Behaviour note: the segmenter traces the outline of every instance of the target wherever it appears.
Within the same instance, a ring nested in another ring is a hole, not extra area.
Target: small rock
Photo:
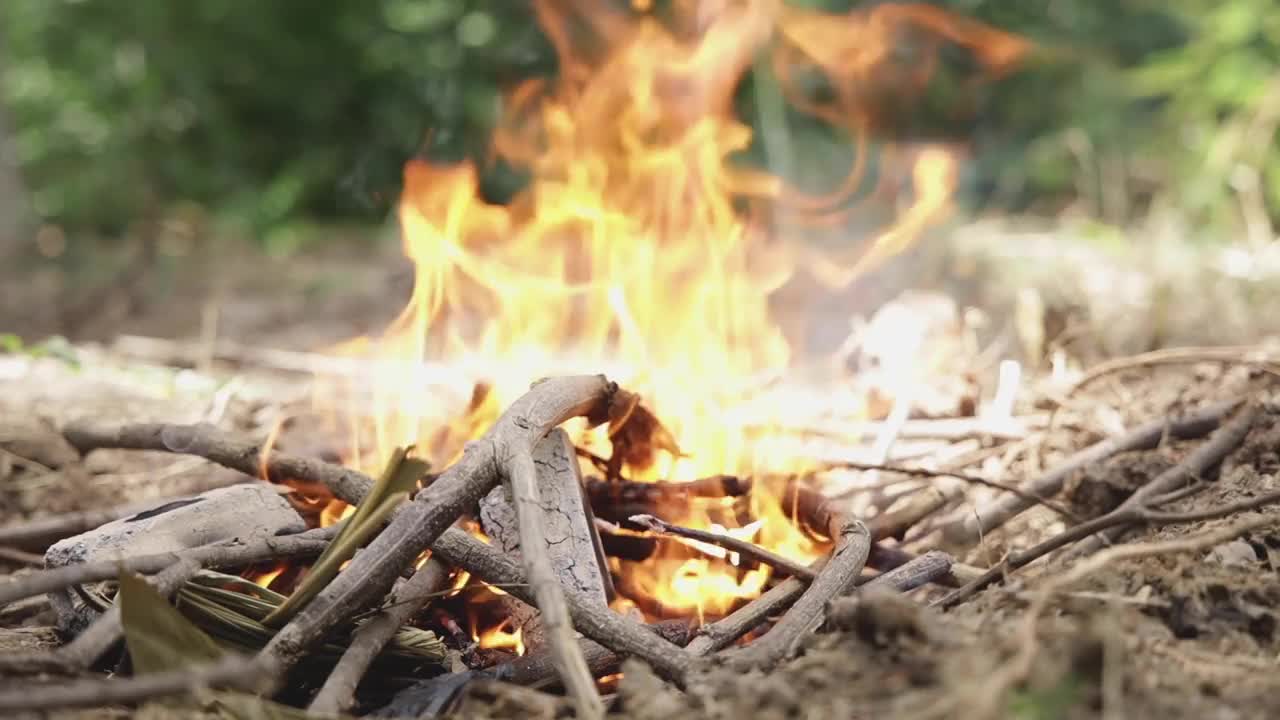
[[[1238,539],[1213,547],[1208,556],[1209,560],[1227,567],[1243,567],[1255,564],[1258,559],[1253,547],[1243,540]]]

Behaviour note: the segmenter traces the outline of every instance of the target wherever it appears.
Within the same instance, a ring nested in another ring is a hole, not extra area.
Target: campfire
[[[1020,488],[953,470],[1051,421],[1043,415],[1012,415],[1019,365],[1006,363],[993,399],[968,388],[942,418],[919,418],[924,375],[956,375],[913,309],[886,312],[860,340],[864,354],[878,332],[877,372],[851,374],[847,353],[815,359],[774,315],[770,296],[797,278],[840,288],[884,265],[946,216],[964,151],[957,143],[904,144],[873,192],[909,186],[897,215],[850,252],[819,254],[804,234],[850,221],[867,186],[866,144],[893,129],[892,109],[923,98],[945,46],[973,58],[964,96],[1017,69],[1032,49],[1023,39],[923,5],[893,3],[835,16],[773,2],[709,0],[617,9],[605,2],[535,1],[539,23],[558,51],[559,73],[511,89],[486,160],[526,171],[528,185],[501,205],[485,198],[479,163],[419,158],[406,165],[398,218],[405,251],[417,271],[410,303],[385,331],[326,351],[359,372],[315,376],[311,412],[338,463],[282,452],[285,421],[260,442],[240,440],[209,425],[79,423],[61,431],[74,449],[133,448],[194,454],[264,480],[97,521],[49,549],[50,571],[0,588],[0,604],[45,591],[76,638],[50,666],[93,666],[125,634],[136,670],[160,671],[156,681],[277,692],[324,715],[392,704],[400,713],[441,706],[467,681],[489,679],[564,692],[581,718],[600,717],[626,658],[638,658],[669,683],[682,687],[711,663],[744,670],[775,667],[825,624],[837,623],[850,593],[946,587],[951,605],[1059,546],[1146,522],[1184,475],[1156,481],[1121,506],[986,570],[957,561],[942,549],[964,550],[1031,507],[1080,521],[1052,498],[1072,471],[1126,448],[1155,447],[1164,436],[1194,438],[1218,431],[1184,473],[1199,478],[1243,440],[1259,410],[1234,398],[1151,423],[1095,445]],[[736,112],[735,94],[751,70],[771,73],[789,109],[841,130],[859,150],[843,181],[820,190],[741,160],[757,140]],[[166,615],[169,625],[214,638],[197,676],[165,675],[162,658],[135,650],[139,607]],[[125,702],[153,691],[127,681],[91,690]],[[906,464],[912,438],[953,461]],[[975,513],[960,506],[975,485],[995,495]],[[815,434],[844,443],[840,457],[815,452]]]
[[[789,105],[862,138],[876,129],[877,93],[893,92],[905,102],[926,91],[928,64],[898,62],[893,53],[906,45],[930,58],[944,42],[968,50],[979,61],[973,84],[1010,72],[1028,49],[1019,39],[924,6],[889,5],[837,17],[773,3],[675,2],[667,16],[572,2],[535,2],[540,24],[556,46],[561,65],[555,80],[531,80],[513,89],[492,141],[492,160],[527,170],[530,184],[504,206],[483,199],[477,166],[417,160],[408,164],[399,214],[405,252],[417,268],[413,297],[401,316],[380,336],[355,339],[336,350],[377,369],[354,380],[322,378],[317,404],[349,440],[344,461],[373,475],[397,447],[412,445],[436,467],[446,467],[540,376],[602,372],[637,394],[606,426],[566,428],[589,473],[606,483],[686,483],[721,475],[779,478],[732,497],[719,492],[666,498],[657,485],[635,509],[675,524],[747,541],[804,566],[830,551],[827,528],[796,516],[795,492],[821,492],[815,459],[795,442],[794,426],[828,409],[770,380],[794,358],[783,330],[770,313],[769,295],[800,270],[818,266],[829,279],[838,264],[846,282],[904,248],[947,209],[957,158],[946,146],[927,146],[910,161],[911,201],[894,224],[880,229],[852,263],[813,257],[788,235],[851,212],[848,194],[861,185],[863,169],[855,165],[840,186],[815,197],[734,158],[752,143],[751,131],[735,114],[733,94],[760,56],[771,64]],[[612,602],[618,611],[636,607],[647,619],[720,617],[764,590],[774,576],[771,566],[730,562],[727,554],[688,542],[662,542],[642,558],[611,556],[609,569],[619,580]],[[847,391],[844,416],[868,420],[867,399]],[[625,514],[597,505],[593,510],[626,533],[638,530]],[[482,515],[481,531],[512,550],[515,540]],[[339,500],[320,513],[326,524],[350,511]],[[823,381],[848,386],[848,379],[834,374]],[[509,644],[510,635],[485,635]]]

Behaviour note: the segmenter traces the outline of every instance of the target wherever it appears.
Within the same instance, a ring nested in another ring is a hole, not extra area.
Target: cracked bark
[[[533,454],[540,497],[538,507],[546,526],[545,547],[556,577],[566,593],[583,601],[608,607],[608,584],[597,553],[596,529],[583,498],[582,481],[572,441],[566,432],[557,428],[536,445]],[[491,491],[481,502],[481,522],[486,533],[506,552],[521,558],[519,526],[510,488],[504,485]],[[520,628],[525,646],[531,651],[541,649],[546,643],[546,632],[537,610],[508,594],[503,599],[515,630]]]

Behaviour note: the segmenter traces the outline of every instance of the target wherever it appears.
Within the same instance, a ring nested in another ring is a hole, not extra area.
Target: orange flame
[[[593,0],[534,0],[537,17],[561,58],[558,78],[525,82],[508,94],[505,121],[493,134],[492,155],[529,172],[530,184],[503,207],[481,199],[478,169],[473,163],[445,166],[417,159],[407,164],[399,213],[405,252],[416,266],[416,281],[409,305],[380,338],[357,338],[337,351],[379,360],[366,384],[373,423],[352,430],[352,462],[374,472],[396,446],[413,443],[447,463],[540,375],[601,371],[642,394],[685,452],[664,452],[652,466],[627,468],[631,479],[691,480],[716,473],[803,469],[805,460],[781,453],[758,428],[761,375],[788,366],[792,352],[768,309],[769,294],[789,280],[802,251],[764,222],[761,212],[778,203],[810,213],[836,209],[858,183],[858,162],[844,188],[822,199],[804,198],[776,177],[733,161],[752,141],[752,130],[732,115],[735,91],[761,51],[770,52],[784,94],[794,107],[849,131],[860,146],[877,123],[876,109],[887,97],[908,98],[923,93],[943,42],[971,48],[989,76],[1008,72],[1029,48],[1019,39],[924,5],[884,5],[839,16],[792,8],[772,0],[674,0],[662,20],[639,0],[627,12]],[[669,543],[670,553],[642,564],[623,563],[624,586],[679,612],[724,613],[738,600],[758,594],[770,576],[766,567],[746,571]],[[943,148],[922,151],[914,166],[916,201],[851,267],[826,266],[828,280],[843,284],[906,247],[947,209],[955,179],[956,160]],[[779,498],[757,491],[750,498],[752,540],[797,561],[811,561],[822,549],[786,516]],[[702,528],[713,526],[707,505],[662,508],[665,520]],[[834,90],[828,99],[805,93],[797,69],[818,66]],[[791,398],[770,399],[764,410],[781,426],[804,412]],[[914,39],[920,62],[902,64],[894,54],[906,35]],[[608,448],[610,439],[601,431],[579,436],[587,447]],[[487,383],[467,397],[476,379]]]

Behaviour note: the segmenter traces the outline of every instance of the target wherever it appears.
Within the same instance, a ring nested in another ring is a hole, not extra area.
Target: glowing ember
[[[446,464],[540,375],[599,371],[638,391],[683,451],[658,450],[651,462],[633,462],[623,469],[629,479],[687,481],[721,472],[802,471],[805,461],[779,452],[758,420],[765,413],[780,427],[804,412],[793,397],[770,398],[761,408],[761,376],[787,367],[792,353],[769,312],[768,295],[788,280],[801,254],[764,216],[774,206],[816,214],[838,212],[847,191],[808,201],[780,179],[731,161],[752,142],[751,129],[732,116],[733,93],[761,51],[771,53],[785,96],[795,107],[850,131],[860,143],[877,124],[874,110],[891,89],[900,103],[923,91],[943,42],[969,47],[989,75],[1008,71],[1028,49],[1022,41],[923,5],[887,5],[838,17],[784,6],[777,2],[677,1],[661,22],[637,1],[629,14],[606,3],[545,0],[533,5],[561,60],[557,80],[524,82],[509,95],[505,122],[493,136],[493,156],[528,171],[530,184],[507,206],[490,205],[481,198],[476,166],[409,163],[399,213],[405,251],[417,270],[411,303],[380,338],[357,338],[337,351],[379,362],[361,390],[372,393],[372,408],[350,388],[324,388],[321,405],[359,419],[351,429],[351,463],[375,473],[395,446],[413,444]],[[770,576],[767,567],[746,570],[678,543],[663,543],[663,553],[642,563],[621,562],[622,589],[641,603],[688,614],[720,614],[761,591]],[[957,162],[947,150],[928,147],[914,162],[915,203],[852,266],[823,265],[825,279],[842,284],[903,249],[948,208]],[[720,528],[800,562],[812,561],[823,549],[788,518],[779,499],[759,490],[750,496],[746,528]],[[674,523],[710,529],[715,502],[660,508],[659,515]],[[802,65],[821,69],[834,91],[825,101],[806,96],[797,77]],[[610,438],[570,428],[594,454],[609,456]],[[521,649],[519,634],[490,629],[476,638]],[[906,72],[893,53],[906,36],[920,54]],[[846,186],[857,186],[860,162]],[[339,517],[330,506],[323,522]]]

